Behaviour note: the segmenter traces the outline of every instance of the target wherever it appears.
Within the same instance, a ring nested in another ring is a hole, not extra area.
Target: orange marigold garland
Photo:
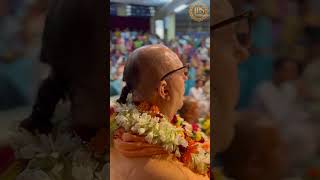
[[[183,120],[178,114],[168,123],[176,126],[176,128],[181,129],[181,133],[177,131],[177,135],[186,140],[186,146],[178,145],[178,155],[176,151],[177,159],[184,163],[185,165],[198,172],[210,174],[210,161],[208,157],[210,151],[208,140],[205,134],[201,132],[201,128],[195,125],[191,125]],[[140,122],[139,118],[149,118],[145,116],[146,113],[152,117],[152,118],[159,117],[160,119],[165,118],[160,112],[159,108],[146,102],[142,102],[140,103],[135,103],[135,106],[120,105],[116,107],[117,110],[116,115],[109,115],[114,118],[112,118],[111,122],[117,125],[114,125],[115,128],[121,128],[123,124],[129,132],[132,127],[136,128],[135,124]],[[153,130],[149,131],[144,128],[149,128],[148,125],[139,127],[132,133],[137,133],[140,135],[147,135],[145,139],[149,142],[154,135],[150,134]],[[203,167],[193,163],[205,163],[207,167],[205,172],[204,169],[197,169]],[[142,124],[150,120],[145,119],[141,119]],[[126,119],[134,115],[136,119]],[[169,148],[169,146],[165,146],[165,149]],[[135,110],[134,109],[138,110],[138,114]]]

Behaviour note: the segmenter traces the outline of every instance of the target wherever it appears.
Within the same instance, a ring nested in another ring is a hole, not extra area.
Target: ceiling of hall
[[[161,6],[167,3],[169,3],[173,0],[110,0],[110,2],[120,3],[129,4],[143,5],[148,6]]]

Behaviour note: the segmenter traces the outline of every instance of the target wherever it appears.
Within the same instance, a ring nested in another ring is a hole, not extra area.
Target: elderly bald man
[[[176,54],[168,48],[162,45],[149,45],[136,50],[130,55],[127,66],[125,67],[124,78],[126,85],[123,90],[120,97],[119,102],[123,104],[127,103],[126,100],[129,93],[132,93],[132,102],[146,102],[159,107],[159,111],[169,119],[172,119],[176,113],[183,105],[184,93],[184,83],[187,78],[185,73],[187,66],[184,66]],[[173,157],[173,154],[168,154],[163,148],[158,145],[153,145],[146,142],[144,137],[134,135],[129,132],[125,132],[120,137],[114,136],[113,140],[115,146],[111,148],[110,161],[110,171],[112,180],[142,179],[165,180],[180,180],[193,179],[202,180],[209,179],[209,176],[198,174],[194,172],[182,163]]]

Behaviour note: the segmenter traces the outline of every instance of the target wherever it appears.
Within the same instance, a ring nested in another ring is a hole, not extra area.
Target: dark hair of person
[[[130,93],[131,89],[126,85],[126,86],[122,88],[124,89],[122,89],[120,97],[117,101],[118,103],[125,104],[127,101],[128,94]]]

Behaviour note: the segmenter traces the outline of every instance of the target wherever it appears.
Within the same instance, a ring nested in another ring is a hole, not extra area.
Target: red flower
[[[177,116],[175,115],[171,121],[172,124],[176,124],[178,120],[177,121]]]
[[[198,131],[199,129],[199,128],[198,124],[193,123],[192,125],[193,131]]]
[[[206,142],[204,141],[206,140],[202,137],[200,141],[198,142],[203,143]]]
[[[111,116],[115,113],[115,109],[112,107],[110,107],[110,116]]]

